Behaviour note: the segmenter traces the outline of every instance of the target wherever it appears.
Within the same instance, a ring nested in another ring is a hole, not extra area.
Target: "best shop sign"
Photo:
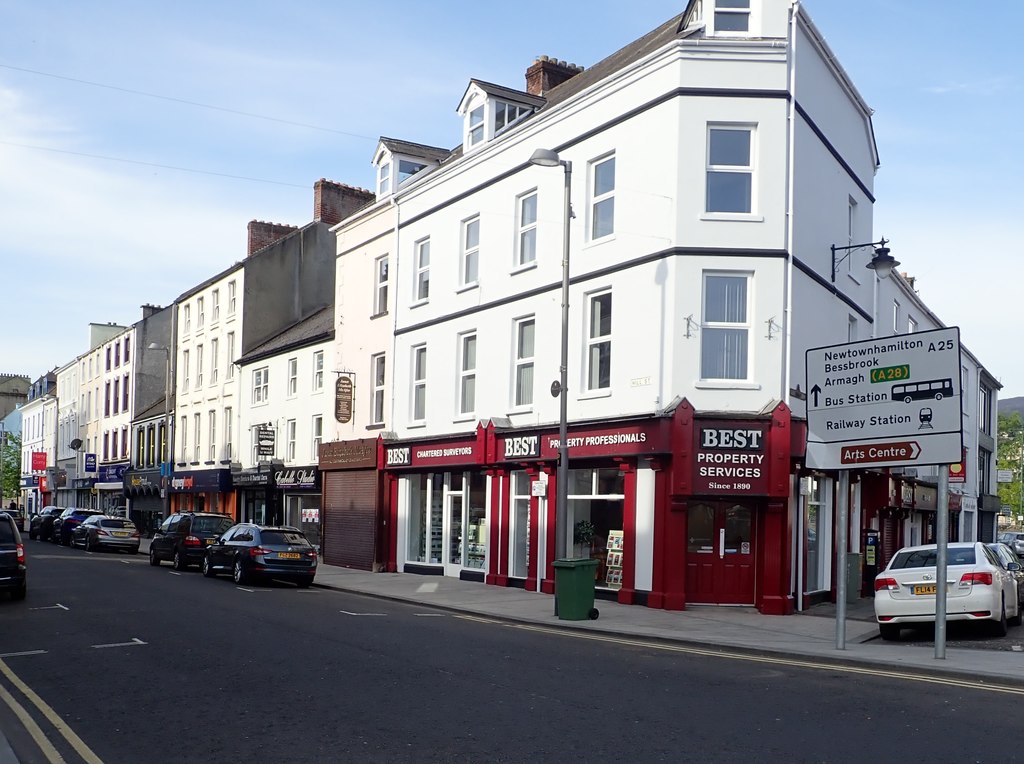
[[[695,451],[695,475],[693,493],[697,495],[747,494],[752,495],[763,495],[768,493],[768,467],[766,443],[767,425],[753,422],[748,426],[738,426],[734,422],[727,425],[723,423],[701,423],[695,428],[697,433],[697,447]]]

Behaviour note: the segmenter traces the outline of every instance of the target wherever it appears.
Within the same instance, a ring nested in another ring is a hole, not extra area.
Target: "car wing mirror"
[[[1021,564],[1016,562],[1008,562],[1007,565],[1007,570],[1011,572],[1016,572],[1021,570],[1022,568]]]

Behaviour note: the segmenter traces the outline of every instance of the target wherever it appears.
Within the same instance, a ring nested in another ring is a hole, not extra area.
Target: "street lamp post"
[[[165,389],[164,416],[165,428],[163,442],[163,448],[161,468],[161,475],[163,479],[163,518],[170,516],[170,487],[172,455],[170,399],[171,379],[171,370],[170,349],[166,346],[155,343],[150,343],[147,349],[158,350],[163,350],[165,357]]]
[[[571,196],[572,165],[570,161],[562,160],[556,152],[548,149],[536,149],[529,160],[532,164],[544,167],[554,167],[561,166],[564,170],[564,188],[562,282],[560,380],[552,385],[552,394],[558,396],[560,404],[559,423],[559,457],[557,479],[554,556],[564,555],[568,546],[566,536],[568,481],[567,390],[570,265],[570,222],[572,217]]]

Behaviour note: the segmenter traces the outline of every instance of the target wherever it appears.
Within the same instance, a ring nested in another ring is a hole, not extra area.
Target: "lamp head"
[[[561,162],[557,153],[549,149],[540,148],[534,151],[529,160],[531,164],[547,167],[554,167],[559,166]]]
[[[881,245],[875,249],[875,254],[871,261],[867,264],[867,268],[874,270],[879,279],[884,279],[890,276],[894,268],[901,264],[891,256],[889,248],[885,246],[884,238]]]

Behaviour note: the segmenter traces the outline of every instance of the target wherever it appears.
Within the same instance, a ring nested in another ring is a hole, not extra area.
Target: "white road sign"
[[[954,327],[811,349],[806,352],[807,413],[808,427],[806,466],[821,469],[852,469],[866,467],[903,466],[960,463],[962,456],[961,382],[959,328]]]

